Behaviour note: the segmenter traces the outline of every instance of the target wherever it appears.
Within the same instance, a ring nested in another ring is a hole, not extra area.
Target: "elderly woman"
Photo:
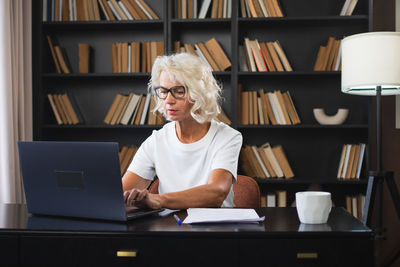
[[[186,209],[192,207],[233,207],[233,184],[236,180],[237,174],[238,157],[242,143],[242,137],[240,133],[225,124],[213,120],[220,112],[219,102],[221,89],[213,76],[210,68],[202,62],[200,58],[186,53],[157,57],[153,66],[151,79],[148,88],[156,97],[156,110],[160,111],[170,122],[164,125],[162,129],[155,131],[141,145],[123,178],[124,201],[129,205],[152,208]],[[154,178],[156,174],[159,180],[159,194],[152,194],[146,189]]]

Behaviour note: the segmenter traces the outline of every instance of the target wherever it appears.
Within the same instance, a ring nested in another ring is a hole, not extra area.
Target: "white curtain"
[[[31,1],[19,0],[0,0],[0,203],[24,203],[24,195],[20,171],[17,145],[17,141],[22,140],[32,140],[32,90],[31,51],[32,47],[31,36]]]

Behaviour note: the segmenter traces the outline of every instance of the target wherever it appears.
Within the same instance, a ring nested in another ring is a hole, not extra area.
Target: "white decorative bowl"
[[[318,123],[322,125],[338,125],[343,123],[346,119],[348,115],[349,111],[348,109],[344,109],[340,108],[335,115],[326,115],[324,109],[320,108],[314,108],[313,111],[314,116]]]
[[[323,224],[327,222],[332,206],[331,193],[327,192],[319,191],[305,191],[303,192],[297,192],[295,196],[296,198],[296,207],[300,222],[306,224]]]

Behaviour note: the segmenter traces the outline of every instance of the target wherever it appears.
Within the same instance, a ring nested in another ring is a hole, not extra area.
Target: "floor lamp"
[[[371,32],[367,33],[356,34],[343,39],[341,44],[342,54],[342,92],[349,94],[368,96],[376,96],[376,171],[369,171],[369,175],[367,188],[365,205],[363,211],[362,222],[370,227],[372,211],[374,207],[375,198],[376,196],[376,207],[377,217],[374,231],[376,239],[383,239],[382,218],[382,205],[383,183],[386,182],[398,216],[400,219],[400,196],[391,171],[384,171],[382,167],[382,131],[381,96],[400,94],[400,32]]]

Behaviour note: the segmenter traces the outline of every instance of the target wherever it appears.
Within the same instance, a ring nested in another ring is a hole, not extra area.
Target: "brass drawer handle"
[[[318,257],[318,253],[297,253],[297,258],[300,259],[317,259]]]
[[[116,252],[117,257],[131,257],[133,258],[137,256],[137,251],[135,250],[121,250]]]

